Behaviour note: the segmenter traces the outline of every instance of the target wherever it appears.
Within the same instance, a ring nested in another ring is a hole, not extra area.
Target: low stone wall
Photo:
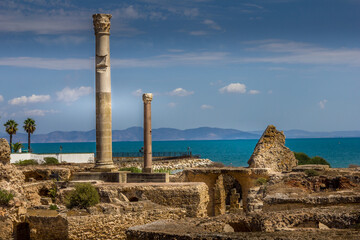
[[[144,183],[140,184],[136,183],[129,184],[98,184],[97,187],[103,202],[113,202],[113,199],[122,199],[121,194],[125,195],[130,201],[134,201],[149,200],[154,203],[165,206],[186,209],[186,215],[190,217],[202,217],[207,216],[207,212],[206,207],[209,200],[207,184],[201,183],[169,183],[165,184],[161,183]]]
[[[214,163],[211,160],[207,159],[176,159],[172,160],[169,160],[155,161],[152,163],[153,167],[154,170],[163,169],[171,169],[169,170],[181,169],[199,167],[205,167],[210,166]],[[123,168],[134,167],[143,168],[143,161],[129,161],[125,162],[119,162],[115,163],[121,168]]]
[[[359,239],[360,235],[360,231],[356,229],[359,222],[360,213],[359,208],[339,207],[333,208],[309,209],[306,211],[284,211],[268,213],[260,213],[248,215],[232,214],[222,215],[214,218],[196,219],[166,220],[162,220],[146,225],[132,227],[126,232],[129,240],[142,239],[168,239],[179,240],[212,239],[222,239],[226,240],[235,239],[308,239]]]
[[[151,206],[138,205],[141,203],[127,206],[133,211],[119,212],[119,210],[113,209],[104,213],[81,216],[69,216],[67,217],[69,229],[69,239],[77,240],[80,239],[126,239],[125,232],[129,227],[149,223],[161,219],[179,219],[185,215],[184,210],[150,205]]]

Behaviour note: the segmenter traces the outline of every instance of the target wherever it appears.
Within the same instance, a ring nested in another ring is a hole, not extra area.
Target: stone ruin
[[[4,164],[10,163],[10,153],[11,155],[9,144],[6,139],[2,138],[0,140],[0,162]]]
[[[250,168],[269,168],[276,172],[291,171],[295,167],[296,167],[298,162],[293,153],[290,149],[285,146],[285,136],[283,131],[278,131],[275,126],[269,125],[266,129],[256,145],[255,149],[248,162]]]

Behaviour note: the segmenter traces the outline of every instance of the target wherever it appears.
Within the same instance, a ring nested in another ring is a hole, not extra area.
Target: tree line
[[[17,133],[18,129],[18,123],[14,120],[10,119],[4,124],[6,132],[9,134],[9,140],[11,151],[12,152],[13,152],[14,144],[12,144],[12,137]],[[24,122],[23,128],[28,134],[28,152],[31,152],[31,145],[30,147],[31,139],[31,134],[33,134],[34,133],[36,129],[36,125],[35,120],[31,118],[27,118]],[[16,148],[20,147],[19,146],[18,144]],[[20,146],[22,146],[21,143]]]

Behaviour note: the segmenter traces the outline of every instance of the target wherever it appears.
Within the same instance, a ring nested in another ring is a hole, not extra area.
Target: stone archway
[[[241,206],[242,200],[242,190],[243,188],[237,179],[232,176],[228,174],[223,175],[224,186],[225,194],[226,194],[225,201],[225,202],[227,210],[239,209],[243,206]]]
[[[14,239],[17,240],[30,240],[30,228],[29,223],[25,222],[24,222],[16,225],[14,231]]]

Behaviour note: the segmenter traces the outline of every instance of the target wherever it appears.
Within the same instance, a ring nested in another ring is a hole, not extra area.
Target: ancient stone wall
[[[10,148],[9,144],[6,139],[2,138],[0,138],[0,163],[6,164],[10,162],[10,157],[11,151],[10,153]]]
[[[110,184],[103,184],[97,185],[97,187],[103,202],[112,202],[116,199],[122,199],[121,194],[125,195],[130,201],[150,200],[151,202],[165,206],[181,208],[186,209],[187,216],[192,217],[202,217],[207,216],[207,212],[206,207],[209,201],[208,190],[207,186],[203,183],[174,183],[164,184],[144,183],[142,184],[128,184],[124,185]]]
[[[276,130],[275,126],[269,125],[264,132],[262,136],[259,140],[255,148],[253,153],[248,162],[250,168],[269,168],[275,171],[279,172],[286,171],[290,171],[297,166],[297,161],[293,153],[290,149],[285,146],[285,136],[281,130],[281,132]]]
[[[198,167],[203,167],[210,166],[214,163],[211,160],[207,159],[176,159],[172,160],[168,160],[154,161],[152,162],[153,168],[154,170],[163,169],[180,169]],[[143,160],[140,160],[136,161],[116,161],[115,164],[121,168],[133,167],[137,167],[141,169],[143,166]]]
[[[59,240],[68,239],[68,222],[65,216],[58,215],[57,211],[45,210],[47,211],[41,210],[33,210],[28,213],[26,219],[26,223],[29,223],[30,235],[31,239],[42,240],[48,240],[50,239],[55,240]],[[16,225],[14,231],[17,232]]]
[[[237,180],[241,187],[242,193],[241,193],[243,205],[244,209],[246,209],[247,203],[247,198],[249,190],[256,185],[256,179],[261,177],[265,178],[269,178],[270,174],[268,169],[261,169],[257,168],[253,169],[238,167],[240,168],[207,168],[187,169],[183,171],[183,177],[184,181],[189,182],[201,182],[205,183],[208,187],[208,194],[210,198],[207,207],[207,212],[209,216],[214,216],[223,212],[222,210],[219,210],[224,208],[226,194],[222,194],[221,191],[224,191],[224,186],[222,190],[219,186],[222,184],[218,181],[219,177],[223,178],[223,176],[228,175]]]
[[[108,209],[103,213],[80,216],[68,216],[69,235],[69,239],[77,240],[78,239],[126,239],[125,232],[129,227],[149,223],[161,219],[179,219],[185,216],[185,210],[166,207],[157,207],[153,205],[149,206],[136,204],[136,205],[128,205],[129,210],[125,212],[114,209]]]

